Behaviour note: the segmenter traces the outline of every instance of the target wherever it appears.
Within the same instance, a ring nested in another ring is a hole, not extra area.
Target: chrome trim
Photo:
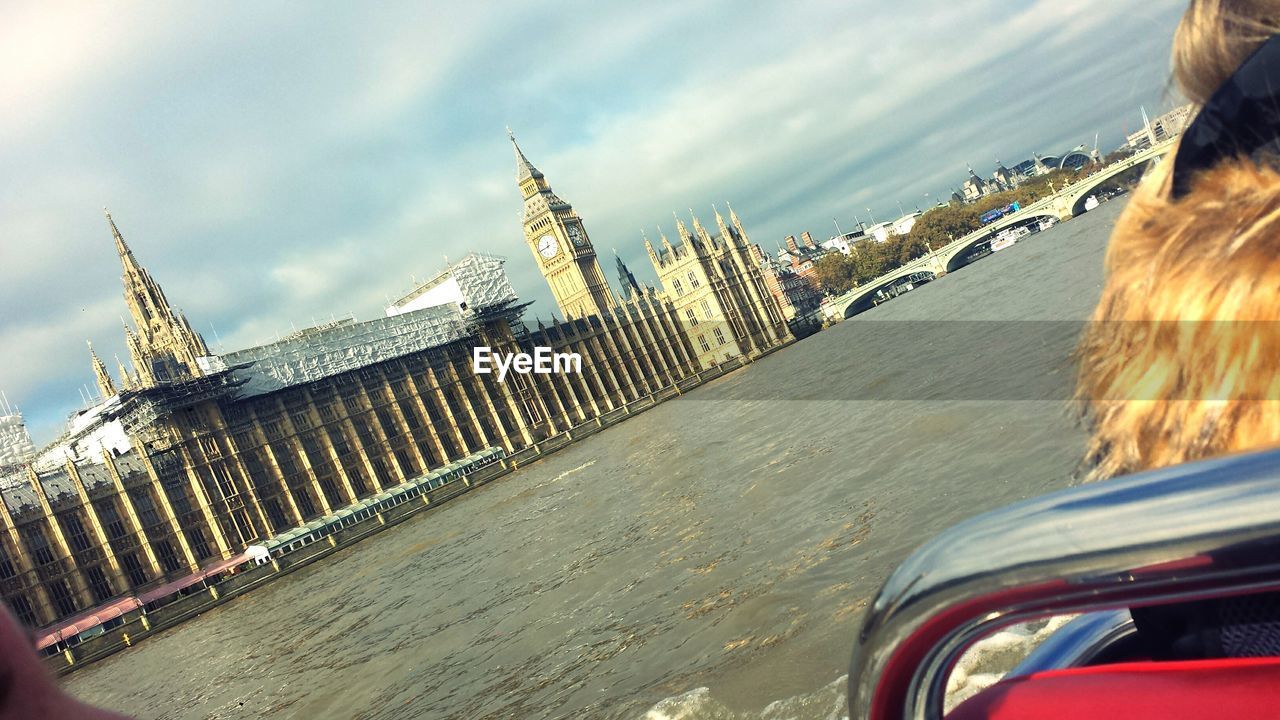
[[[884,720],[941,718],[946,678],[962,652],[975,640],[1007,624],[1058,614],[1109,610],[1280,588],[1280,450],[1194,463],[1073,488],[990,512],[951,528],[913,553],[889,578],[868,611],[857,639],[848,677],[850,718]]]
[[[1050,670],[1085,666],[1105,650],[1137,632],[1128,609],[1089,613],[1076,617],[1053,633],[1027,655],[1006,677],[1015,677]]]

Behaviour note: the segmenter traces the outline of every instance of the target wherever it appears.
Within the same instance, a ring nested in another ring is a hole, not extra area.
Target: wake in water
[[[814,693],[807,695],[800,695],[771,703],[761,711],[739,713],[731,710],[711,696],[708,688],[701,687],[659,702],[644,715],[642,720],[848,720],[846,694],[847,676],[842,676]]]
[[[847,720],[847,676],[843,676],[811,694],[795,696],[771,703],[760,711],[734,712],[712,696],[708,688],[702,687],[662,700],[647,712],[641,720]],[[975,644],[961,657],[948,681],[945,708],[948,712],[966,699],[997,682],[1043,641],[1071,620],[1073,616],[1060,616],[1049,620],[1016,625],[999,631]]]

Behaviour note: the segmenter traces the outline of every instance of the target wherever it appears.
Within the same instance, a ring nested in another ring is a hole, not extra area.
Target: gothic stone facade
[[[253,358],[269,357],[269,346],[215,358],[135,258],[112,221],[110,225],[124,270],[125,298],[136,330],[125,328],[134,370],[122,370],[119,389],[95,354],[91,362],[105,401],[98,423],[121,423],[129,447],[67,454],[61,462],[38,462],[0,480],[0,596],[28,626],[45,626],[121,596],[191,574],[258,542],[489,446],[513,452],[666,388],[731,355],[757,354],[788,340],[786,326],[747,250],[747,238],[736,218],[713,239],[695,220],[696,235],[681,228],[682,248],[651,254],[667,292],[632,284],[621,301],[608,288],[581,220],[517,150],[517,182],[526,204],[525,233],[565,317],[531,331],[520,321],[520,307],[472,308],[462,332],[372,359],[358,366],[310,377],[268,378]],[[471,349],[478,344],[506,353],[541,346],[582,356],[582,373],[498,377],[472,372]],[[334,351],[339,330],[317,330],[313,345]],[[378,321],[391,324],[416,322],[429,308]]]

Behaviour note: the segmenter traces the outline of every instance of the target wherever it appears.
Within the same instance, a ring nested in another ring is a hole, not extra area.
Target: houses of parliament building
[[[91,349],[91,364],[102,400],[71,417],[66,433],[38,453],[0,470],[0,598],[30,627],[47,626],[119,598],[201,572],[249,547],[489,447],[512,453],[599,417],[735,357],[752,358],[792,341],[791,335],[752,252],[752,245],[735,211],[715,212],[714,233],[695,217],[677,222],[675,239],[644,240],[662,287],[646,287],[617,259],[620,293],[607,283],[585,223],[521,151],[513,136],[525,239],[558,304],[561,317],[529,327],[498,257],[472,252],[388,307],[384,317],[362,322],[344,318],[244,350],[215,355],[138,260],[108,213],[107,219],[123,271],[124,298],[132,325],[125,328],[130,367],[118,362],[114,375]],[[473,371],[471,348],[482,345],[504,354],[545,347],[582,356],[581,373],[488,375]]]

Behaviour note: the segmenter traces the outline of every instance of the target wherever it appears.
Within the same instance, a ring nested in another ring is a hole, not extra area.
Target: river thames
[[[1068,405],[1071,341],[1100,293],[1104,244],[1122,204],[1114,201],[819,334],[226,605],[73,674],[65,683],[78,697],[144,718],[552,718],[823,719],[845,717],[844,679],[857,620],[882,581],[916,545],[965,517],[1072,483],[1085,437]]]

